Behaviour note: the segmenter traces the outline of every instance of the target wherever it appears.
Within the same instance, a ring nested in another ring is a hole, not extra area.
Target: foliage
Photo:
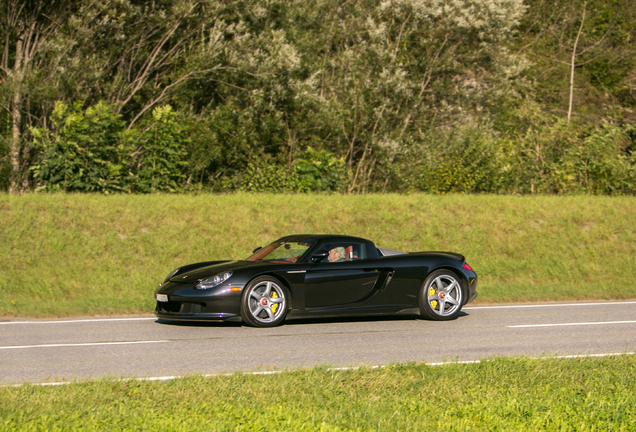
[[[77,102],[70,106],[58,101],[51,117],[52,129],[33,129],[34,147],[39,150],[40,160],[31,167],[38,188],[50,191],[59,190],[89,192],[105,192],[122,191],[126,184],[127,171],[129,163],[130,146],[124,132],[125,125],[120,116],[113,112],[108,104],[101,102],[83,111],[81,102]]]
[[[264,164],[259,166],[249,163],[245,175],[242,179],[240,189],[250,192],[295,192],[297,184],[297,178],[293,172],[289,172],[283,167],[275,165]]]
[[[128,379],[78,381],[62,386],[26,385],[0,388],[0,414],[3,419],[1,430],[114,429],[156,430],[249,431],[255,430],[324,431],[396,430],[414,431],[431,430],[535,430],[558,431],[633,430],[636,425],[636,398],[633,389],[636,384],[635,359],[633,355],[567,359],[494,358],[475,364],[451,364],[436,366],[421,364],[394,364],[379,368],[361,368],[354,370],[336,370],[320,367],[263,375],[236,374],[214,377],[191,376],[163,382]]]
[[[141,193],[160,190],[309,192],[320,191],[351,193],[390,191],[592,194],[633,194],[636,91],[636,13],[631,0],[504,0],[493,2],[422,0],[318,0],[228,1],[166,0],[162,2],[35,0],[26,1],[8,0],[0,11],[0,38],[4,44],[0,64],[0,134],[2,138],[0,188],[51,190],[119,191]],[[71,148],[82,128],[82,142],[102,142],[107,127],[117,132],[107,146],[121,145],[129,150],[105,151],[92,174],[106,176],[99,180],[75,180],[72,186],[48,180],[76,172],[86,161]],[[87,118],[72,131],[60,129],[59,118],[98,107],[116,123],[91,127]],[[169,104],[171,115],[156,114]],[[60,114],[60,103],[72,114]]]
[[[326,150],[321,151],[308,147],[306,151],[295,161],[294,170],[298,177],[298,190],[301,192],[316,192],[339,191],[344,188],[346,179],[345,162],[344,158],[337,158],[330,152]]]
[[[343,158],[336,158],[329,150],[317,151],[309,147],[302,155],[296,159],[291,169],[265,162],[259,165],[249,163],[240,185],[240,190],[251,192],[320,192],[339,191],[344,188],[345,172],[345,162]]]
[[[565,120],[554,120],[551,125],[540,130],[529,128],[524,135],[518,137],[520,144],[518,154],[520,163],[517,170],[522,173],[518,187],[521,193],[562,193],[615,194],[634,194],[634,170],[636,166],[636,155],[632,154],[633,140],[633,125],[619,126],[605,124],[593,129],[580,129],[567,124]]]
[[[601,127],[592,131],[590,135],[585,138],[582,143],[568,150],[566,157],[566,164],[572,167],[576,176],[576,183],[582,186],[588,193],[613,195],[618,194],[636,194],[636,162],[633,154],[627,152],[627,148],[633,144],[629,135],[634,133],[634,127],[620,128],[609,125],[602,125]]]
[[[145,193],[162,191],[173,192],[180,189],[183,183],[186,151],[189,141],[184,128],[179,123],[175,113],[169,105],[154,108],[151,119],[146,120],[139,126],[127,131],[120,114],[116,113],[111,105],[101,102],[84,110],[79,101],[70,106],[58,101],[51,119],[52,129],[32,129],[33,145],[39,152],[39,160],[31,166],[37,190],[79,192],[101,192],[106,193],[123,191]]]
[[[172,192],[179,190],[185,176],[183,172],[188,163],[183,160],[187,157],[186,149],[188,145],[187,131],[180,125],[177,116],[170,105],[154,108],[152,118],[139,127],[143,129],[136,138],[137,147],[132,157],[132,180],[131,191],[140,193],[157,192],[161,191]]]
[[[486,125],[466,125],[441,134],[433,131],[425,135],[420,143],[411,144],[397,160],[403,172],[400,180],[403,184],[403,189],[420,190],[432,193],[505,192],[514,191],[517,157],[510,142],[500,137]]]

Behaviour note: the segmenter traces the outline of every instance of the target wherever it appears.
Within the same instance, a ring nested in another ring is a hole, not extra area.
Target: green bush
[[[206,117],[193,117],[178,113],[169,105],[159,107],[129,130],[114,108],[103,101],[85,109],[78,102],[70,106],[58,101],[53,112],[50,129],[33,128],[30,146],[35,151],[36,160],[31,169],[37,191],[119,192],[142,193],[194,190],[265,192],[343,192],[351,189],[352,179],[358,167],[347,162],[338,152],[309,146],[309,141],[295,143],[287,149],[275,119],[255,119],[222,107]],[[463,193],[632,195],[636,193],[636,160],[633,153],[636,143],[636,126],[607,124],[594,128],[579,125],[523,107],[516,111],[516,123],[523,127],[511,134],[500,131],[487,122],[466,124],[453,129],[432,129],[393,147],[384,155],[377,148],[376,161],[365,166],[369,190],[426,192],[436,194]],[[0,155],[5,154],[0,172],[0,182],[8,183],[9,171],[8,148],[0,147]]]
[[[329,150],[318,151],[310,147],[294,162],[291,170],[265,158],[260,164],[248,163],[247,169],[244,173],[240,173],[240,190],[250,192],[272,192],[276,193],[287,192],[329,192],[340,191],[344,188],[345,172],[345,163],[343,158],[336,158]]]
[[[329,191],[341,191],[344,187],[344,181],[346,177],[344,158],[338,158],[331,152],[324,150],[316,150],[309,146],[306,151],[295,161],[294,170],[297,176],[298,190],[304,192]]]
[[[100,102],[84,111],[81,103],[77,102],[70,106],[62,102],[57,102],[51,118],[52,129],[32,129],[33,143],[40,156],[37,162],[31,168],[36,184],[36,190],[54,191],[59,190],[89,192],[112,192],[125,190],[126,186],[131,154],[131,145],[125,130],[125,124],[107,103]]]
[[[397,177],[402,190],[421,191],[438,194],[453,193],[574,194],[609,195],[633,195],[636,191],[636,158],[632,152],[636,142],[634,138],[636,128],[632,125],[619,126],[606,124],[598,128],[587,128],[554,118],[540,117],[546,124],[540,129],[531,125],[540,119],[530,114],[530,127],[509,136],[496,131],[488,125],[467,125],[448,132],[433,131],[421,136],[419,142],[411,143],[401,155],[398,163],[401,169]]]
[[[51,129],[31,128],[32,144],[38,154],[37,161],[31,168],[37,191],[100,192],[128,192],[145,193],[161,191],[172,192],[180,190],[183,186],[187,164],[186,148],[189,142],[187,129],[180,125],[176,114],[169,105],[155,108],[151,117],[142,121],[138,127],[127,131],[125,123],[111,105],[101,102],[84,110],[79,101],[70,106],[57,101],[51,120]]]
[[[573,170],[576,176],[576,184],[588,193],[613,195],[620,194],[634,194],[636,190],[636,167],[633,155],[625,151],[630,142],[629,135],[634,130],[633,126],[623,128],[605,124],[603,127],[593,130],[589,136],[585,138],[580,145],[574,145],[567,150],[566,162]]]
[[[246,171],[241,180],[240,189],[244,191],[255,192],[293,192],[297,191],[297,178],[294,172],[289,172],[285,167],[269,164],[256,165],[252,163],[249,163]]]
[[[563,120],[557,120],[541,130],[529,130],[518,139],[519,159],[515,170],[518,176],[519,191],[523,193],[540,193],[573,194],[584,193],[598,195],[635,194],[636,160],[630,149],[633,144],[633,126],[604,125],[598,128],[584,128],[569,124]]]
[[[402,157],[403,170],[406,175],[401,179],[406,189],[438,194],[453,193],[496,193],[509,192],[514,186],[516,173],[514,168],[517,163],[517,158],[510,141],[501,138],[487,125],[467,125],[461,128],[447,132],[430,132],[422,136],[419,143],[414,143]]]
[[[187,131],[179,123],[176,114],[170,105],[154,108],[151,118],[141,124],[140,131],[135,129],[137,146],[132,156],[132,160],[130,190],[134,192],[144,193],[155,192],[174,192],[180,190],[185,176],[182,171],[188,164],[186,159],[187,153],[185,149],[189,142]]]

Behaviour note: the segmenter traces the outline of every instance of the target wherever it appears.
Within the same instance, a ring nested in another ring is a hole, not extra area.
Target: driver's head
[[[333,262],[342,259],[344,259],[345,255],[345,252],[344,247],[336,247],[332,249],[329,252],[328,258],[329,262]]]

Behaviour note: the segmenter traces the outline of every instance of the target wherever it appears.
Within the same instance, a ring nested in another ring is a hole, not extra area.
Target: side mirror
[[[312,262],[319,262],[326,258],[328,255],[329,254],[328,251],[324,250],[320,250],[320,251],[315,252],[311,257]]]
[[[263,248],[259,246],[260,247],[256,247],[258,248],[254,249],[252,253],[254,254],[255,253],[262,249]]]

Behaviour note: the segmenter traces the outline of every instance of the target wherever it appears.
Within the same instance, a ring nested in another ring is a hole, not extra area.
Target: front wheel
[[[264,276],[256,278],[249,283],[245,288],[241,303],[241,315],[245,323],[257,327],[272,327],[281,323],[285,317],[287,312],[288,296],[284,287],[278,280],[272,277]]]
[[[460,280],[457,275],[449,271],[443,270],[439,270],[432,273],[426,280],[422,288],[420,295],[420,307],[422,315],[433,320],[451,320],[457,318],[461,310],[464,300],[464,291]]]

